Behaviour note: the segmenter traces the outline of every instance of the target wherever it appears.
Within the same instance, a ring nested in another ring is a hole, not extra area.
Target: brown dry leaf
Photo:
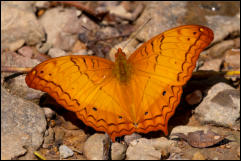
[[[178,136],[180,138],[185,140],[190,145],[197,148],[204,148],[212,146],[220,142],[225,139],[226,136],[227,138],[227,135],[222,136],[210,130],[209,129],[206,133],[202,130],[198,131],[192,132],[190,132],[186,135],[182,133],[175,133],[171,135]]]

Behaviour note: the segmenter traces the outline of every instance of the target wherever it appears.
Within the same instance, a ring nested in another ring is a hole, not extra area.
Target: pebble
[[[121,144],[121,143],[116,142],[112,144],[111,156],[112,158],[110,159],[115,160],[123,160],[125,157],[125,153],[127,148],[125,144]]]
[[[187,95],[185,99],[186,99],[187,103],[190,105],[194,105],[200,103],[202,99],[202,92],[199,90],[195,90],[195,91]]]
[[[61,158],[67,158],[73,156],[74,152],[68,147],[66,145],[62,145],[59,147],[60,157]]]
[[[51,119],[55,114],[55,110],[54,112],[51,108],[46,107],[44,108],[43,108],[45,115],[47,119]]]

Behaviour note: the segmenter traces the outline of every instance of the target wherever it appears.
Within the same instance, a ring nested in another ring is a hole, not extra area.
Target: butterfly
[[[50,59],[34,67],[26,76],[26,82],[29,87],[46,92],[65,108],[75,113],[79,119],[96,130],[106,132],[114,142],[116,137],[129,134],[136,132],[145,133],[152,131],[162,130],[166,136],[168,133],[168,121],[174,113],[177,106],[179,104],[182,93],[182,88],[191,77],[193,71],[200,53],[205,48],[210,44],[214,37],[212,30],[206,27],[197,25],[185,25],[168,30],[154,37],[143,44],[127,58],[124,52],[119,48],[115,55],[115,62],[102,58],[94,56],[66,56]]]

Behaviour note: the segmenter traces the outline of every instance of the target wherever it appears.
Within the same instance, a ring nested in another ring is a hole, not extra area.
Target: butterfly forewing
[[[136,100],[140,100],[140,102],[136,103],[137,121],[139,124],[139,129],[138,131],[146,133],[147,132],[161,129],[163,131],[167,134],[167,124],[169,119],[174,113],[176,108],[179,103],[182,92],[182,86],[190,79],[197,60],[201,51],[210,44],[213,39],[213,32],[209,29],[207,27],[195,25],[190,25],[188,26],[183,26],[175,28],[158,35],[142,45],[129,57],[128,61],[131,65],[133,70],[132,81],[132,87],[135,88],[135,92],[139,93],[140,99],[136,98]]]

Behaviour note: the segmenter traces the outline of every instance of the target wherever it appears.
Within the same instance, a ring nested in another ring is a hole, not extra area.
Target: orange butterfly
[[[26,77],[26,82],[29,87],[46,92],[65,108],[76,113],[77,117],[82,120],[85,124],[92,127],[98,131],[103,131],[109,134],[114,142],[115,137],[133,133],[134,132],[146,133],[152,131],[162,130],[167,136],[168,132],[167,127],[168,121],[174,113],[177,106],[179,104],[182,92],[182,86],[190,79],[197,60],[201,51],[210,44],[213,39],[213,31],[206,27],[195,25],[187,25],[175,28],[162,33],[154,37],[142,45],[127,59],[125,53],[119,48],[115,56],[115,62],[93,56],[67,56],[50,59],[38,65],[30,71]]]

